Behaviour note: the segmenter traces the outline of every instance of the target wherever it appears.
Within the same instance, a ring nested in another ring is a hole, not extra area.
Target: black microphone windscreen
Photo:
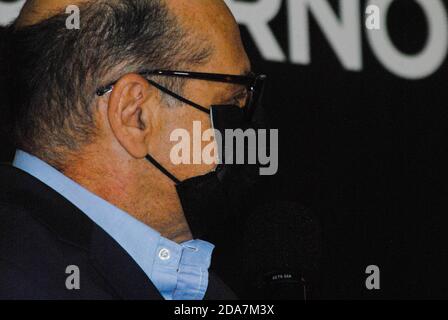
[[[308,286],[312,283],[317,281],[321,251],[321,231],[318,221],[309,210],[297,203],[283,201],[261,204],[252,211],[247,221],[247,227],[244,238],[244,245],[243,256],[245,268],[243,272],[247,278],[248,288],[248,295],[258,298],[293,298],[302,293],[303,282],[306,282]]]

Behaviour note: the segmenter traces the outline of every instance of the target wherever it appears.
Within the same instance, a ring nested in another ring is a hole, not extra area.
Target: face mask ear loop
[[[151,156],[149,155],[148,154],[145,158],[159,170],[170,179],[177,185],[181,183],[181,181],[179,180],[167,170],[158,162]]]
[[[148,79],[146,79],[149,83],[161,91],[184,103],[189,105],[205,113],[210,114],[210,110],[183,97],[164,87],[160,85],[152,80]]]

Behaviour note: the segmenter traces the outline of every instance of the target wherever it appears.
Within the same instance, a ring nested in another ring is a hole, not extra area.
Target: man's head
[[[115,182],[126,188],[133,184],[150,185],[151,180],[156,180],[162,185],[171,183],[144,159],[146,154],[150,154],[181,180],[211,171],[212,165],[173,165],[170,160],[170,150],[174,144],[170,139],[171,131],[181,128],[193,132],[193,121],[201,121],[203,132],[211,126],[209,116],[166,95],[149,84],[138,72],[145,69],[168,69],[240,75],[249,72],[250,64],[242,44],[237,24],[222,0],[113,0],[77,1],[80,11],[80,30],[67,30],[65,7],[74,1],[28,1],[12,30],[11,43],[14,50],[13,85],[10,98],[16,116],[15,135],[17,146],[34,154],[79,180],[95,180],[94,176],[115,175]],[[175,92],[203,106],[234,103],[241,90],[238,86],[198,80],[184,80],[158,76],[154,80]],[[95,96],[96,89],[118,79],[112,91],[103,97]],[[110,190],[94,190],[100,193],[114,192]],[[98,180],[91,184],[98,186]]]
[[[95,88],[112,80],[120,79],[115,89],[141,84],[140,89],[146,98],[152,98],[151,103],[141,104],[135,111],[146,115],[143,111],[158,112],[159,120],[151,114],[151,122],[165,129],[183,128],[186,122],[180,120],[193,117],[204,120],[204,114],[191,115],[196,111],[180,107],[178,102],[149,87],[145,80],[134,74],[143,69],[170,69],[239,74],[249,70],[249,63],[241,43],[237,25],[224,3],[219,0],[185,0],[79,1],[81,24],[80,30],[67,30],[65,7],[74,1],[48,1],[28,1],[15,25],[16,55],[18,86],[22,92],[17,102],[18,120],[16,134],[18,146],[27,149],[60,167],[64,167],[64,162],[81,151],[85,145],[93,142],[101,130],[101,123],[96,123],[101,106],[107,105],[110,117],[117,98],[130,92],[115,92],[105,100],[94,97]],[[232,97],[224,97],[224,90],[232,90],[231,86],[201,81],[183,81],[179,79],[161,78],[160,82],[176,92],[204,105],[217,104],[224,98],[230,101]],[[119,127],[109,118],[113,133],[120,139]],[[128,142],[119,141],[127,146]]]

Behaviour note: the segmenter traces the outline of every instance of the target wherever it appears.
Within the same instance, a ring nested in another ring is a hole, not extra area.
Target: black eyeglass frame
[[[254,106],[258,106],[261,101],[264,91],[264,87],[267,76],[263,74],[258,74],[258,75],[251,73],[248,75],[234,75],[211,73],[207,73],[184,71],[160,70],[144,70],[138,73],[138,74],[144,77],[152,85],[161,91],[206,113],[210,113],[210,110],[194,102],[189,100],[166,88],[154,81],[147,78],[151,76],[161,76],[185,78],[233,84],[245,86],[248,90],[250,94],[247,98],[246,104],[244,107],[247,117],[251,117],[254,111]],[[118,80],[96,90],[96,95],[101,97],[113,90],[113,86],[118,82]]]

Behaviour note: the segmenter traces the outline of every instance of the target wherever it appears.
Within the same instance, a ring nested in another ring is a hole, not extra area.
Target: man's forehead
[[[201,32],[205,34],[211,34],[219,32],[224,33],[233,33],[236,23],[236,22],[226,3],[222,0],[166,0],[167,6],[181,22],[185,27],[190,28],[197,32]]]
[[[207,72],[239,74],[244,74],[250,71],[250,63],[247,58],[242,44],[238,25],[230,10],[224,1],[220,0],[169,0],[167,3],[169,8],[179,19],[184,28],[194,34],[196,38],[200,38],[211,44],[214,48],[214,55],[211,59],[216,61],[216,64],[209,63],[210,70],[203,70]]]
[[[19,27],[23,27],[33,25],[38,23],[55,15],[59,13],[65,12],[65,8],[71,5],[79,5],[83,3],[90,1],[88,0],[27,0],[17,20],[16,25]]]

